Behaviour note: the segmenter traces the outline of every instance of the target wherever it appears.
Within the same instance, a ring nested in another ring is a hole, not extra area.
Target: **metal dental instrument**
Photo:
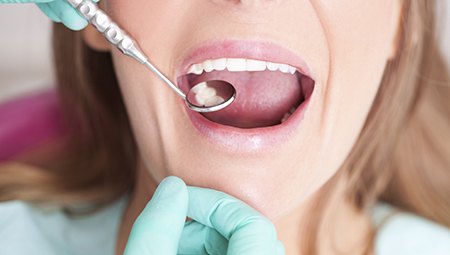
[[[202,82],[192,87],[186,95],[173,83],[153,65],[149,61],[147,57],[139,48],[136,42],[128,35],[104,12],[98,8],[98,6],[89,0],[66,0],[74,9],[100,32],[109,42],[115,46],[124,54],[133,58],[146,66],[182,98],[190,109],[197,112],[211,112],[220,110],[226,107],[232,103],[236,96],[236,90],[230,83],[220,80]]]

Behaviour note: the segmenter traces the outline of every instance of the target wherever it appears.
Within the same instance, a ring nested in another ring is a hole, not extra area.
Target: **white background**
[[[53,76],[51,58],[50,31],[51,23],[47,17],[43,15],[37,7],[32,4],[0,4],[0,102],[8,99],[39,90],[45,89],[53,85]],[[450,0],[438,0],[440,8],[438,8],[440,23],[439,27],[442,47],[450,65]]]

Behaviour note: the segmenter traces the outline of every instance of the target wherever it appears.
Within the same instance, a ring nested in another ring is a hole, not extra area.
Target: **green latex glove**
[[[197,255],[201,254],[258,255],[281,255],[285,254],[283,245],[277,240],[275,227],[270,221],[248,205],[237,199],[222,192],[210,189],[195,187],[187,187],[183,181],[177,177],[171,176],[166,178],[161,182],[150,201],[134,223],[124,254],[129,255],[164,255],[187,254]],[[191,217],[192,221],[185,222],[186,216]]]
[[[35,3],[44,13],[46,15],[55,22],[62,22],[64,25],[73,30],[80,30],[86,27],[88,23],[83,17],[79,15],[76,11],[70,4],[63,0],[0,0],[0,3]],[[98,0],[94,0],[93,2],[98,2]]]

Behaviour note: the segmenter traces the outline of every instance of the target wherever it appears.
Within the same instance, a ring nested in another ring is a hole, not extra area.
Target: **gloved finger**
[[[224,255],[228,254],[228,240],[213,228],[207,227],[208,231],[206,235],[205,244],[205,248],[208,252],[209,254],[220,255]]]
[[[227,240],[219,233],[214,229],[193,220],[185,223],[185,225],[180,241],[177,255],[226,255],[227,253],[228,240]]]
[[[147,255],[160,254],[175,255],[177,251],[179,242],[184,226],[188,204],[188,195],[185,183],[178,177],[171,176],[164,179],[159,185],[150,201],[134,223],[130,236],[125,249],[124,255]]]
[[[285,254],[285,250],[284,246],[281,241],[277,240],[277,253],[275,254],[279,255],[283,255]]]
[[[48,5],[48,3],[37,3],[37,5],[42,12],[53,21],[58,23],[62,21],[61,20]]]
[[[58,0],[48,3],[48,5],[52,10],[56,16],[58,16],[62,23],[69,28],[73,30],[80,30],[86,27],[88,23],[83,17],[79,15],[75,9],[68,3],[65,1],[59,0]]]
[[[88,23],[82,16],[78,14],[76,10],[69,4],[65,1],[61,0],[38,0],[43,2],[36,3],[41,10],[45,14],[54,22],[62,22],[64,25],[73,30],[80,30],[86,27]],[[93,0],[91,1],[96,3],[100,0]]]
[[[55,1],[53,0],[0,0],[0,3],[4,3],[8,4],[9,3],[18,4],[35,3],[45,3]]]
[[[249,254],[270,255],[277,254],[279,241],[277,239],[275,226],[269,220],[248,205],[238,199],[219,191],[196,187],[188,187],[189,197],[188,217],[189,217],[205,225],[215,229],[229,241],[228,246],[228,254],[232,255],[243,254]]]
[[[196,254],[201,255],[208,255],[207,251],[205,250],[204,243],[207,232],[206,229],[208,227],[193,220],[186,222],[181,236],[178,248],[177,255],[192,255]]]
[[[223,236],[216,230],[213,228],[207,227],[207,233],[205,241],[205,248],[207,252],[208,250],[208,254],[215,255],[226,255],[228,251],[228,240]]]

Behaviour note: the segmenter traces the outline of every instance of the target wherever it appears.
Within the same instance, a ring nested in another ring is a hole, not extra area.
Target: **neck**
[[[118,238],[116,245],[116,255],[122,255],[125,249],[126,244],[134,222],[145,207],[148,202],[151,198],[158,184],[150,175],[141,162],[137,170],[134,188],[132,193],[130,196],[130,200],[128,205],[123,216],[121,225],[119,229]]]
[[[286,254],[293,255],[301,255],[304,250],[304,244],[317,245],[316,254],[363,254],[365,246],[368,240],[368,235],[371,231],[370,226],[370,221],[365,214],[355,209],[345,198],[345,189],[346,179],[342,175],[338,175],[308,199],[304,202],[295,210],[274,222],[278,234],[278,238],[284,245],[286,249]],[[138,169],[135,187],[123,217],[116,246],[116,255],[123,254],[132,226],[135,220],[151,198],[156,188],[157,184],[146,169],[142,165]],[[310,239],[315,236],[317,239]],[[320,210],[321,214],[317,214]]]
[[[346,197],[347,177],[343,174],[338,174],[321,188],[294,210],[275,221],[278,237],[284,245],[286,250],[286,254],[292,255],[311,254],[367,254],[367,250],[372,231],[370,218],[363,212],[355,208]]]

